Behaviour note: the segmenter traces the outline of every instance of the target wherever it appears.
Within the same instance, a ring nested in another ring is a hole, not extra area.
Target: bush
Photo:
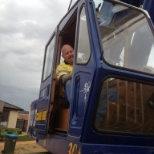
[[[13,134],[17,134],[17,135],[22,133],[22,130],[18,128],[7,128],[4,130],[8,133]]]
[[[1,128],[0,131],[0,140],[3,141],[6,134],[16,134],[17,135],[22,133],[22,130],[18,128]]]
[[[2,129],[1,131],[0,129],[0,140],[3,141],[5,136],[7,133],[6,131]]]

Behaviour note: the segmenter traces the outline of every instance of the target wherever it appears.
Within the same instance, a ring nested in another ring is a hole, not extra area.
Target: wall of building
[[[20,128],[23,132],[26,132],[27,131],[28,123],[29,114],[24,114],[18,113],[17,123],[16,124],[16,128]]]
[[[16,128],[16,125],[18,113],[17,111],[10,110],[8,120],[8,126],[6,127],[11,128]]]
[[[0,101],[0,112],[3,112],[4,104],[4,102]]]

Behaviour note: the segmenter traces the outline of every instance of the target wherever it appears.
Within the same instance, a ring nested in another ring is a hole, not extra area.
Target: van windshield
[[[122,4],[108,0],[94,0],[95,5],[96,9],[97,18],[102,39],[103,52],[103,56],[106,62],[110,64],[115,66],[122,67],[147,73],[154,74],[154,36],[149,23],[144,13],[138,9],[132,8],[125,6]]]

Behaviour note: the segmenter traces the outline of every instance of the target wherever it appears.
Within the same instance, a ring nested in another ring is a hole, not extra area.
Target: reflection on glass
[[[88,61],[90,57],[91,52],[89,38],[87,23],[86,15],[85,11],[85,7],[83,7],[80,15],[80,19],[79,32],[78,44],[77,57],[76,62],[79,64],[86,64]]]
[[[104,57],[107,62],[113,65],[114,65],[131,69],[154,74],[154,60],[153,62],[154,56],[154,37],[149,25],[149,24],[145,16],[141,11],[124,6],[122,4],[118,4],[118,2],[111,2],[108,0],[94,0],[96,9],[96,13],[102,39],[103,49],[104,53]],[[147,70],[151,69],[151,71]]]
[[[95,119],[95,126],[97,130],[104,132],[104,131],[111,132],[129,133],[142,134],[150,134],[154,135],[154,86],[144,84],[130,81],[117,79],[113,78],[109,78],[103,83],[100,96],[99,98],[99,102]]]
[[[51,74],[53,66],[52,65],[53,61],[54,49],[55,42],[55,38],[54,37],[47,48],[45,58],[44,71],[43,76],[43,80],[44,80]]]

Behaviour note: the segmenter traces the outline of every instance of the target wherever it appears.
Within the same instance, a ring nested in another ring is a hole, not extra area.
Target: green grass
[[[30,141],[35,140],[27,136],[18,136],[17,141]]]

